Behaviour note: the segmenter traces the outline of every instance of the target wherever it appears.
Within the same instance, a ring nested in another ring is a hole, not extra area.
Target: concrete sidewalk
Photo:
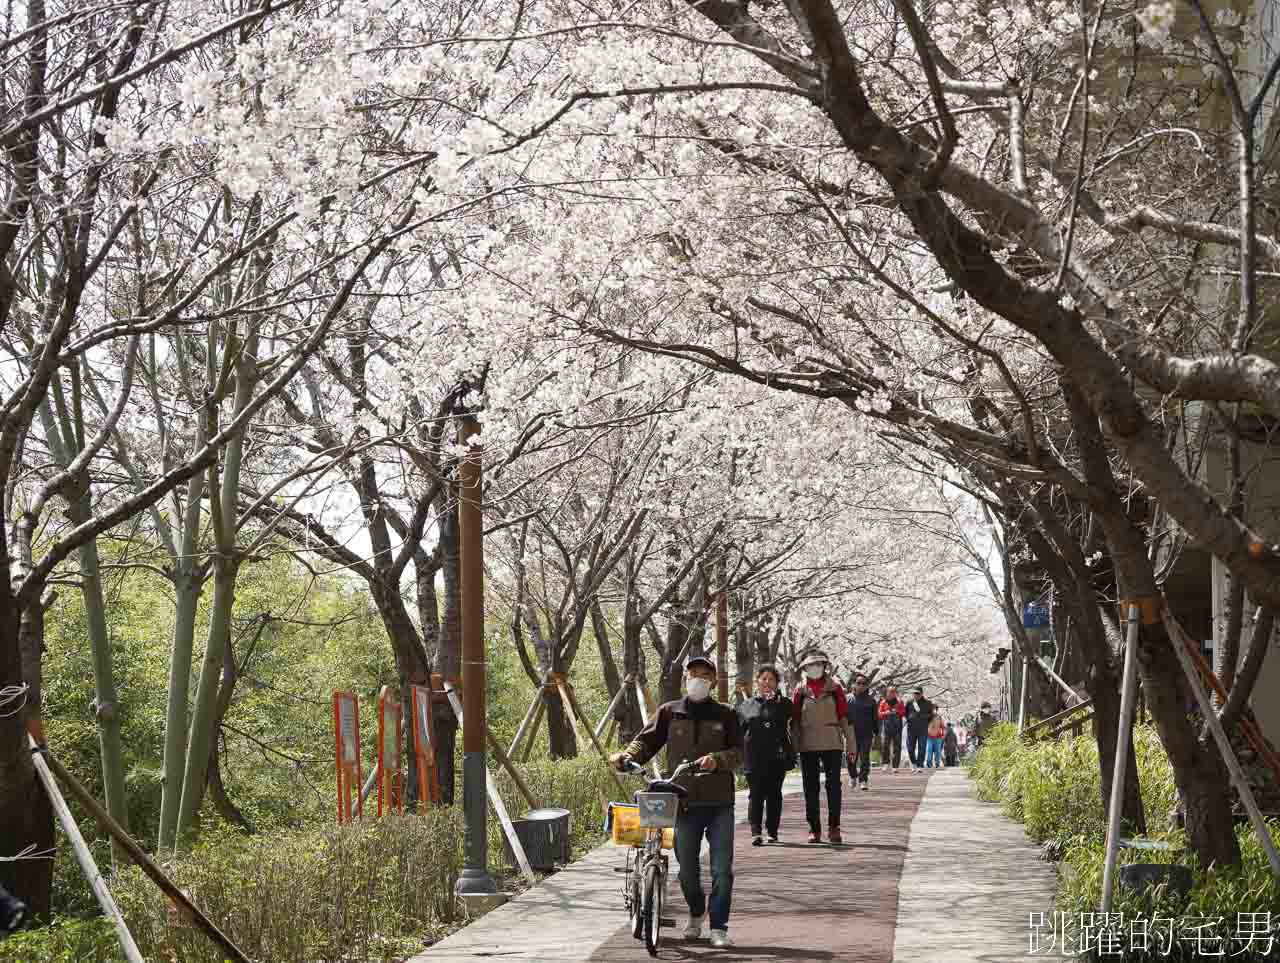
[[[512,963],[584,963],[627,921],[622,901],[622,875],[614,870],[624,865],[624,850],[606,843],[528,890],[405,963],[455,963],[463,960],[498,959]],[[734,808],[740,821],[746,820],[747,792],[738,792]],[[789,775],[783,793],[791,796],[801,791],[798,772]],[[678,887],[672,881],[672,890],[678,894]]]
[[[873,773],[870,794],[845,789],[845,847],[810,847],[792,841],[803,837],[803,809],[794,797],[785,807],[782,850],[746,850],[745,827],[739,826],[739,876],[730,928],[739,945],[730,950],[712,950],[707,942],[685,943],[674,930],[660,957],[671,961],[718,960],[848,960],[884,963],[1012,963],[1028,959],[1028,913],[1051,910],[1057,876],[1019,826],[1003,817],[995,805],[976,801],[964,770],[952,767],[922,775]],[[412,959],[409,963],[456,963],[463,960],[496,959],[513,963],[586,963],[591,960],[647,960],[643,946],[622,933],[626,925],[621,895],[622,850],[607,844]],[[884,881],[860,870],[866,859],[890,860],[905,849],[895,897],[884,898]],[[772,881],[760,876],[762,858],[777,863],[780,876]],[[746,819],[746,793],[740,793],[736,809],[739,820]],[[787,794],[800,793],[798,773],[788,777]],[[671,915],[683,921],[683,907],[672,904]],[[671,895],[678,904],[679,890],[673,879]],[[753,932],[765,924],[766,940]]]
[[[948,768],[932,772],[925,796],[912,824],[900,885],[893,957],[894,963],[917,963],[934,960],[950,963],[1010,963],[1038,958],[1029,953],[1029,913],[1051,912],[1057,885],[1056,868],[1040,859],[1038,846],[1028,840],[1021,825],[1001,816],[998,805],[977,800],[963,768]]]

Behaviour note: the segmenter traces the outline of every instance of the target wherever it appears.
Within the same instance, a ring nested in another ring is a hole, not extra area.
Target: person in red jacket
[[[892,771],[896,772],[900,764],[903,727],[906,711],[905,703],[898,698],[896,687],[890,686],[886,689],[884,698],[880,702],[878,713],[882,728],[882,741],[881,756],[885,773],[890,771],[890,759],[892,759]]]

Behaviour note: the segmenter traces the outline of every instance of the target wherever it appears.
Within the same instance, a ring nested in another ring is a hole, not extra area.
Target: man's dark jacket
[[[661,705],[647,726],[639,732],[624,752],[642,766],[665,746],[667,753],[667,772],[684,762],[712,754],[718,765],[712,772],[682,775],[676,782],[688,789],[687,806],[733,805],[735,798],[735,783],[733,771],[741,765],[743,744],[740,722],[736,710],[710,699],[698,703],[683,698]]]
[[[913,699],[906,703],[906,723],[909,731],[918,736],[922,737],[926,735],[929,722],[935,713],[935,708],[933,703],[926,699]]]
[[[854,695],[848,699],[848,716],[850,724],[856,737],[862,739],[872,738],[875,734],[879,725],[878,712],[879,702],[868,693],[864,692],[860,695]]]

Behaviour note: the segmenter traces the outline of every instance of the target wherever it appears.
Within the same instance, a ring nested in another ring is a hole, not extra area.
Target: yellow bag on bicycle
[[[613,845],[627,847],[644,845],[647,830],[640,825],[639,805],[611,802],[608,807],[605,828]],[[663,849],[674,849],[674,827],[666,827],[661,830],[662,834],[661,844]]]

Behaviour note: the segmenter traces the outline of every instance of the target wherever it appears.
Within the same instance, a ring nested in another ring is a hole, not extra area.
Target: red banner
[[[343,692],[335,691],[333,695],[334,707],[337,779],[337,811],[339,824],[352,821],[353,815],[353,802],[355,816],[362,815],[362,802],[360,796],[362,787],[360,749],[360,735],[358,699],[354,692]]]
[[[402,706],[398,692],[385,685],[380,691],[378,703],[378,816],[395,811],[403,812],[403,784],[401,772],[401,759],[402,751],[401,738]]]

